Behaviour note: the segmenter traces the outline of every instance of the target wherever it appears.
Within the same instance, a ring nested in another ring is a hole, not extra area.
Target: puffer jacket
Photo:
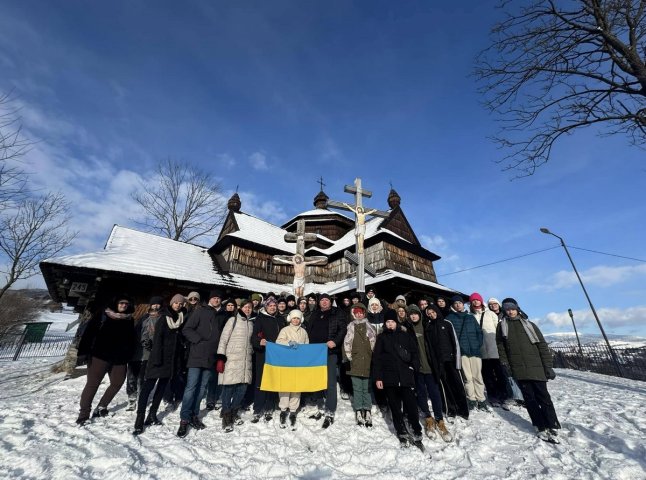
[[[482,309],[484,310],[471,312],[482,329],[483,337],[483,344],[481,350],[481,355],[483,359],[498,359],[499,357],[496,339],[496,329],[499,322],[498,316],[492,311],[487,308]]]
[[[451,309],[451,313],[446,318],[454,327],[460,347],[461,356],[472,357],[481,357],[481,351],[483,340],[483,336],[482,331],[473,315],[467,312],[458,312]]]
[[[518,316],[513,319],[506,317],[508,328],[508,336],[504,339],[500,323],[497,329],[496,336],[498,349],[501,363],[509,366],[514,379],[521,380],[547,381],[544,369],[553,367],[553,358],[541,332],[535,324],[530,322],[540,342],[532,344]]]
[[[419,371],[419,355],[416,341],[406,332],[402,330],[401,325],[398,324],[395,330],[389,330],[385,328],[377,338],[373,354],[373,363],[375,380],[382,381],[385,387],[415,387],[415,371]],[[410,357],[410,361],[404,361],[398,352],[404,348],[408,353]]]
[[[309,344],[309,339],[307,333],[304,328],[300,325],[288,325],[280,330],[275,343],[283,345],[288,345],[290,341],[292,341],[298,344]]]
[[[253,321],[249,319],[239,310],[235,317],[231,317],[226,323],[220,337],[220,341],[217,351],[217,359],[221,359],[225,361],[225,366],[224,373],[218,377],[219,384],[230,385],[245,383],[250,384],[252,381],[252,355],[253,349],[250,341],[253,331]]]

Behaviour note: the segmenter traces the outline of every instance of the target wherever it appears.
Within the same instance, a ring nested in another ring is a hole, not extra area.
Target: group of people
[[[390,411],[394,428],[403,447],[411,443],[422,449],[423,432],[431,439],[453,440],[444,418],[458,416],[467,419],[473,411],[491,412],[491,407],[509,408],[510,403],[519,402],[526,408],[540,439],[555,443],[560,426],[547,387],[547,380],[555,378],[550,351],[539,329],[528,318],[513,298],[484,300],[480,294],[452,297],[422,298],[411,304],[400,294],[391,305],[377,298],[374,288],[364,293],[333,298],[326,293],[297,298],[291,295],[254,294],[248,299],[226,299],[220,290],[212,290],[203,305],[198,292],[174,295],[166,305],[160,296],[151,297],[146,314],[135,321],[133,300],[127,295],[119,296],[84,327],[78,350],[89,358],[87,380],[81,396],[78,425],[107,414],[110,403],[127,378],[128,409],[136,411],[133,434],[140,435],[147,426],[161,424],[157,414],[163,398],[172,405],[181,405],[178,437],[185,437],[190,429],[200,430],[206,427],[199,417],[201,401],[206,399],[206,410],[221,409],[222,427],[228,432],[244,422],[241,412],[254,406],[250,422],[270,421],[278,410],[280,427],[295,426],[303,404],[309,404],[309,419],[322,420],[322,429],[334,424],[338,385],[343,399],[351,399],[357,425],[371,428],[374,405],[382,412]],[[267,341],[287,345],[312,343],[327,344],[327,389],[315,393],[289,392],[274,393],[261,389]],[[106,373],[110,384],[92,412],[91,404]]]

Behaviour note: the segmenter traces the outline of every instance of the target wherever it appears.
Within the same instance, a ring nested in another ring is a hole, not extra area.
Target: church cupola
[[[387,202],[390,208],[391,209],[395,209],[395,208],[400,206],[401,198],[397,192],[392,188],[391,189],[388,196]]]
[[[241,206],[241,201],[239,196],[237,192],[232,195],[232,196],[228,201],[227,206],[230,211],[236,212],[240,212]]]
[[[316,209],[327,209],[327,208],[329,197],[321,190],[315,197],[313,203]]]

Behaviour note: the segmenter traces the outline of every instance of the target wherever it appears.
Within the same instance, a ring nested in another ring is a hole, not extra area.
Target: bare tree
[[[33,321],[39,314],[41,310],[37,302],[22,293],[18,291],[9,291],[0,298],[0,311],[2,311],[0,318],[0,333],[7,332],[20,325]]]
[[[506,19],[492,28],[492,44],[480,54],[476,64],[475,76],[482,82],[486,106],[500,115],[501,131],[494,139],[510,151],[500,162],[505,164],[505,169],[516,169],[523,175],[532,175],[536,168],[549,160],[553,145],[562,136],[592,125],[599,125],[603,134],[625,134],[632,143],[643,147],[646,137],[646,0],[574,0],[563,2],[548,0],[535,0],[515,12],[507,14]],[[502,8],[516,8],[516,4],[508,0],[500,2]]]
[[[0,94],[0,210],[3,210],[23,198],[26,191],[26,175],[17,162],[27,151],[31,144],[22,135],[22,130],[18,109],[12,108],[10,94]]]
[[[77,233],[69,230],[68,221],[69,205],[61,193],[50,193],[44,196],[35,198],[29,198],[21,203],[19,207],[11,210],[0,219],[0,254],[5,261],[0,270],[4,275],[4,285],[0,289],[0,299],[17,280],[29,278],[38,272],[38,266],[41,261],[55,255],[70,245]]]
[[[150,230],[177,241],[191,242],[199,238],[213,234],[223,222],[226,214],[226,201],[222,195],[221,187],[210,174],[202,171],[191,165],[168,158],[158,164],[156,177],[149,182],[142,182],[140,190],[131,195],[143,210],[145,220],[136,222]]]

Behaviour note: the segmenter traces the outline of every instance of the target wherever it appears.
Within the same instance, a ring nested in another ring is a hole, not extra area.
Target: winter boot
[[[93,412],[92,414],[92,418],[104,417],[108,415],[108,411],[107,407],[99,406],[97,406]]]
[[[137,397],[135,396],[129,396],[128,401],[128,405],[126,409],[126,411],[134,411],[136,408],[137,401]]]
[[[206,405],[206,409],[207,411],[211,411],[215,409],[215,403],[213,402],[208,402]]]
[[[322,418],[323,414],[320,410],[315,413],[309,416],[310,419],[319,420]]]
[[[409,440],[407,436],[401,435],[403,436],[398,436],[399,441],[400,443],[400,447],[403,448],[408,448],[409,446]]]
[[[365,424],[365,420],[364,415],[362,410],[356,410],[355,412],[355,416],[356,422],[358,426],[364,426]]]
[[[190,421],[191,426],[195,429],[197,430],[201,430],[206,428],[206,425],[201,421],[197,415],[195,417],[194,415]]]
[[[251,423],[258,423],[262,417],[262,414],[258,413],[256,414],[254,414],[251,420]]]
[[[178,428],[177,435],[178,437],[183,438],[187,436],[188,432],[189,422],[184,420],[183,419],[180,423],[179,430]]]
[[[296,413],[290,413],[289,418],[290,424],[293,430],[295,428],[296,424]]]
[[[369,410],[364,410],[364,414],[365,424],[366,427],[370,428],[373,426],[372,421],[371,411]]]
[[[474,410],[477,406],[477,402],[474,400],[467,400],[468,408],[469,411]]]
[[[488,404],[487,404],[486,400],[484,401],[478,401],[477,404],[477,409],[484,412],[491,413],[492,411]]]
[[[328,427],[334,423],[334,417],[330,415],[326,415],[323,423],[322,426],[323,429],[327,429]]]
[[[232,411],[225,413],[223,416],[223,420],[226,424],[225,428],[225,432],[228,433],[232,432],[234,429],[234,416]]]
[[[137,413],[137,414],[134,426],[133,435],[140,435],[144,430],[144,414],[142,413]]]
[[[235,422],[235,425],[240,425],[244,424],[244,420],[242,418],[240,414],[239,409],[235,409],[232,413],[232,421]]]
[[[153,425],[161,425],[162,423],[158,418],[156,413],[152,410],[150,410],[145,420],[144,425],[148,426]]]
[[[444,421],[445,420],[439,420],[437,423],[437,429],[439,432],[442,439],[446,442],[450,442],[454,439],[452,435],[448,430]]]
[[[265,412],[264,416],[265,422],[267,422],[271,421],[273,417],[272,412]]]
[[[437,433],[437,424],[435,420],[432,416],[430,416],[425,419],[425,433],[428,438],[432,440],[436,439]]]
[[[286,428],[286,422],[288,414],[289,413],[285,410],[280,412],[279,420],[280,422],[280,428]]]
[[[76,420],[76,424],[80,426],[83,426],[90,421],[90,417],[86,414],[80,414],[78,418]]]

